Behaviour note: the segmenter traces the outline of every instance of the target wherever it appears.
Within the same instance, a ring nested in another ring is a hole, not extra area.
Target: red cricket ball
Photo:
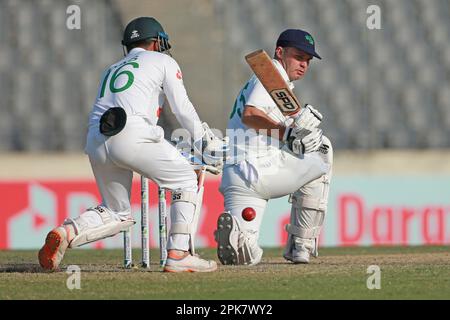
[[[243,209],[242,214],[243,219],[247,221],[252,221],[256,216],[256,212],[253,208],[249,207]]]

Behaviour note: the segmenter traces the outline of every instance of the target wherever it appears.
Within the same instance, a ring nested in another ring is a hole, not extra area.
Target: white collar
[[[137,48],[133,48],[130,52],[128,52],[127,56],[128,55],[144,51],[147,51],[144,49],[139,47],[135,47]]]

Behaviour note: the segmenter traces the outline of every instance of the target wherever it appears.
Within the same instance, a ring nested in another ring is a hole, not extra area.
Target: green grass
[[[42,272],[37,263],[35,251],[0,251],[0,300],[7,299],[173,299],[181,300],[194,299],[259,299],[269,300],[284,299],[450,299],[450,247],[365,247],[363,248],[327,248],[321,249],[319,258],[313,259],[309,265],[295,265],[288,263],[281,257],[283,249],[266,249],[262,263],[255,267],[237,266],[219,266],[218,272],[199,274],[172,274],[162,273],[158,265],[152,264],[150,271],[139,269],[126,270],[121,267],[122,257],[122,250],[72,250],[67,253],[60,271],[52,273]],[[65,284],[69,276],[66,272],[68,265],[78,265],[81,269],[81,290],[69,290]],[[370,275],[366,273],[368,265],[378,265],[381,269],[381,289],[368,290],[366,286],[367,279]],[[216,260],[215,250],[205,249],[199,252],[202,256]],[[153,249],[151,257],[156,261],[159,253]],[[139,250],[134,250],[134,259],[139,258]]]

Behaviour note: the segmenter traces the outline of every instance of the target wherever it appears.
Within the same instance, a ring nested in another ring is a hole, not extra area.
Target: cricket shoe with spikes
[[[48,233],[46,238],[45,243],[39,252],[38,255],[39,262],[42,268],[46,270],[52,271],[56,270],[59,266],[69,245],[70,241],[69,239],[73,239],[75,235],[75,231],[71,225],[66,225],[55,228]]]
[[[169,250],[167,260],[164,268],[164,272],[178,273],[179,272],[211,272],[217,270],[217,264],[215,261],[202,259],[197,255],[192,255],[188,252],[182,252],[175,250]]]
[[[218,257],[221,263],[225,265],[256,265],[261,261],[263,250],[257,245],[257,231],[243,230],[240,229],[238,220],[228,212],[224,212],[219,216],[217,226],[218,229],[215,232],[215,238],[218,246],[217,251]]]

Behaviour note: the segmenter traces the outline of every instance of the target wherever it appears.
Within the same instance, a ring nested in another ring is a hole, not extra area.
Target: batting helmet
[[[140,17],[133,20],[126,26],[123,37],[122,44],[127,47],[132,44],[136,42],[148,39],[154,39],[158,41],[160,46],[160,51],[162,52],[170,49],[171,47],[168,41],[169,37],[161,25],[157,20],[152,17]]]

